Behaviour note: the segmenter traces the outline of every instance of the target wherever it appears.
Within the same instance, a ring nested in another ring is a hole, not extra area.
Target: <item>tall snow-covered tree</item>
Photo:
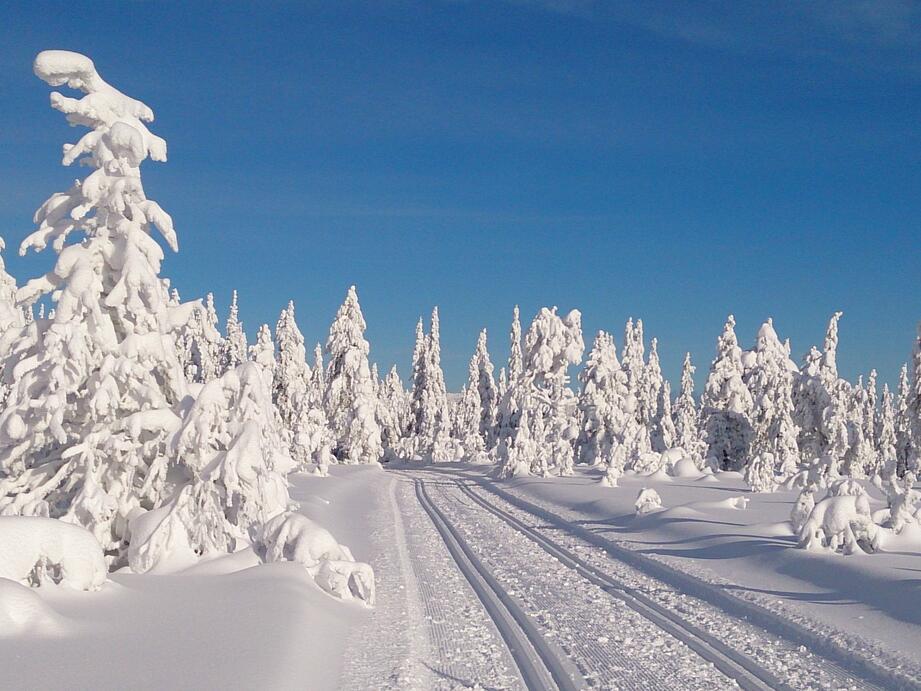
[[[753,401],[750,417],[752,427],[751,450],[750,459],[743,465],[746,479],[755,491],[773,491],[778,481],[777,475],[788,477],[797,471],[800,459],[797,444],[797,429],[793,419],[793,384],[797,368],[790,359],[785,345],[781,343],[774,328],[772,319],[768,319],[759,329],[754,347],[750,354],[750,366],[743,376]]]
[[[837,312],[830,318],[822,351],[812,348],[806,356],[794,389],[795,421],[800,428],[798,445],[803,463],[810,464],[821,463],[821,475],[833,478],[839,476],[839,469],[850,449],[851,429],[848,412],[851,396],[850,385],[838,376],[837,363],[838,323],[843,313]]]
[[[280,314],[276,324],[277,362],[273,375],[273,401],[276,406],[281,422],[286,429],[293,430],[308,404],[307,393],[311,373],[307,364],[303,336],[296,322],[294,302],[289,300],[288,305]],[[296,460],[303,461],[303,454],[292,438],[292,453]]]
[[[734,329],[735,321],[733,315],[729,315],[717,344],[717,353],[712,363],[701,402],[701,417],[708,446],[708,454],[723,470],[740,470],[748,458],[752,433],[750,417],[753,405],[752,398],[743,380],[742,352],[739,347]]]
[[[694,390],[693,374],[696,368],[692,365],[690,353],[686,353],[682,368],[680,393],[675,402],[673,413],[676,443],[698,467],[702,467],[703,458],[706,451],[706,444],[702,439],[698,424],[699,418]]]
[[[479,335],[474,358],[477,374],[476,388],[480,403],[480,418],[478,428],[486,448],[490,448],[494,445],[497,435],[496,426],[497,422],[498,396],[494,376],[494,369],[487,347],[487,333],[484,328]]]
[[[670,384],[667,380],[663,380],[658,392],[656,412],[652,421],[653,425],[651,433],[651,439],[653,450],[661,452],[674,447],[677,433],[673,422]]]
[[[638,418],[641,423],[652,431],[657,425],[656,415],[659,405],[660,393],[664,383],[658,354],[657,339],[653,338],[650,343],[650,349],[647,361],[643,368],[637,394],[638,404]],[[634,329],[634,333],[642,334],[642,322],[638,321],[639,329]],[[655,450],[664,451],[653,443]]]
[[[908,467],[908,461],[911,454],[912,444],[911,438],[912,430],[910,396],[911,389],[909,384],[908,367],[904,363],[900,370],[896,401],[895,424],[896,435],[897,471],[899,477],[903,477]]]
[[[906,426],[911,447],[907,450],[906,461],[908,470],[916,474],[921,470],[921,322],[919,322],[912,352],[910,385],[907,406],[908,419]]]
[[[510,352],[506,372],[506,381],[501,394],[497,400],[496,428],[497,444],[500,440],[505,447],[517,428],[520,413],[521,397],[518,387],[522,374],[523,368],[522,342],[519,306],[515,305],[513,312],[513,319],[509,335],[510,345]]]
[[[412,418],[411,433],[415,447],[415,453],[422,458],[431,458],[436,438],[440,436],[440,455],[451,455],[448,443],[450,437],[451,425],[447,395],[443,371],[441,367],[440,344],[440,324],[437,306],[432,313],[429,335],[424,334],[421,318],[417,324],[416,331],[416,342],[413,355],[413,374],[411,400]]]
[[[48,515],[85,526],[96,535],[114,566],[123,565],[133,552],[144,556],[131,564],[141,571],[162,555],[167,537],[159,527],[167,517],[174,527],[167,539],[202,552],[201,533],[226,547],[228,534],[240,538],[258,518],[285,507],[287,492],[283,477],[267,456],[269,433],[257,427],[247,433],[228,423],[219,433],[224,455],[199,464],[175,441],[183,423],[206,426],[184,407],[189,391],[176,351],[175,337],[201,303],[170,306],[167,281],[158,277],[163,253],[152,235],[155,227],[174,252],[178,245],[171,218],[158,204],[145,196],[139,169],[144,160],[166,161],[166,144],[143,124],[154,119],[149,107],[106,84],[87,57],[67,51],[45,51],[36,56],[34,73],[53,86],[67,85],[86,94],[76,99],[53,92],[51,104],[73,125],[91,128],[76,144],[65,146],[63,164],[84,163],[93,171],[66,191],[52,195],[35,215],[39,228],[22,243],[21,251],[43,249],[50,243],[58,255],[54,270],[19,289],[16,300],[30,305],[49,292],[55,304],[54,317],[32,323],[12,345],[4,375],[13,386],[7,408],[0,417],[0,511],[7,514]],[[219,407],[222,422],[247,413],[234,399]],[[246,484],[254,475],[276,487],[271,498]],[[85,236],[79,243],[66,244],[71,232]],[[213,510],[200,510],[205,497]],[[204,461],[206,450],[197,447],[198,458]]]
[[[574,460],[574,442],[578,435],[578,423],[575,416],[577,400],[568,385],[568,367],[581,362],[584,346],[581,330],[581,314],[575,309],[564,317],[558,315],[555,309],[542,308],[533,321],[525,338],[522,373],[516,386],[522,410],[528,409],[531,428],[528,436],[539,451],[529,472],[539,475],[546,475],[553,471],[561,475],[571,474]],[[506,449],[499,459],[502,464],[499,476],[508,477],[523,473],[525,469],[514,466],[521,460],[508,455],[507,446],[499,446]]]
[[[17,288],[15,280],[6,270],[3,258],[0,255],[0,409],[1,411],[9,394],[10,386],[4,382],[3,371],[3,363],[9,351],[11,342],[21,335],[21,330],[25,323],[24,312],[16,305],[16,294]],[[5,248],[5,243],[0,237],[0,252]]]
[[[897,463],[897,442],[895,418],[895,410],[892,396],[887,384],[884,384],[880,410],[879,428],[877,438],[877,462],[873,470],[873,474],[883,480],[890,481],[896,477]]]
[[[321,344],[317,342],[314,349],[314,361],[309,374],[307,390],[307,403],[310,408],[322,408],[325,395],[326,383],[326,376],[323,355],[323,348]]]
[[[464,450],[464,459],[471,462],[480,462],[484,460],[486,447],[484,438],[481,432],[481,425],[483,418],[482,403],[479,389],[480,383],[479,345],[468,365],[468,379],[461,396],[455,421],[454,437],[459,440]]]
[[[243,325],[239,319],[238,296],[237,291],[234,290],[225,329],[225,337],[221,344],[222,348],[220,358],[222,371],[225,372],[235,368],[247,360],[248,350],[247,340]]]
[[[410,413],[407,395],[397,369],[394,364],[384,379],[380,395],[382,404],[388,412],[387,424],[382,426],[382,442],[385,448],[395,452],[400,441],[405,435],[409,422]]]
[[[258,330],[256,342],[250,348],[249,359],[258,364],[264,369],[264,377],[268,383],[270,393],[276,364],[275,353],[275,345],[270,328],[267,324],[262,324]]]
[[[599,331],[596,335],[584,368],[579,375],[581,386],[578,405],[580,420],[580,434],[577,442],[579,462],[593,465],[604,462],[610,455],[612,448],[622,444],[625,419],[624,404],[627,394],[626,375],[619,363],[613,337],[604,331]]]
[[[329,362],[327,369],[325,405],[330,425],[336,439],[335,456],[344,463],[377,463],[382,456],[381,433],[377,419],[377,398],[373,389],[370,366],[368,361],[369,345],[364,336],[366,324],[361,311],[355,286],[351,286],[331,326],[326,346]]]

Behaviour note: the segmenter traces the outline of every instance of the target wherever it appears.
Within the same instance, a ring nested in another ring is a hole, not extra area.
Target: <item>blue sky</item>
[[[781,337],[791,337],[796,359],[822,337],[829,314],[843,309],[839,366],[847,377],[876,367],[890,383],[908,356],[921,312],[921,11],[915,2],[772,3],[410,2],[364,3],[152,3],[11,3],[0,9],[0,230],[7,240],[7,266],[20,281],[50,268],[52,256],[15,257],[37,205],[81,172],[60,167],[60,145],[77,136],[47,104],[49,89],[31,74],[31,60],[41,48],[63,48],[87,53],[108,82],[151,105],[158,118],[151,128],[169,142],[169,161],[145,166],[145,189],[173,215],[182,247],[163,267],[186,299],[213,291],[223,318],[232,288],[241,293],[241,314],[251,336],[293,297],[307,341],[321,340],[350,283],[357,284],[375,360],[407,373],[416,317],[441,306],[444,364],[449,386],[459,389],[480,328],[488,328],[494,361],[504,361],[513,304],[529,319],[543,304],[582,309],[587,345],[600,327],[614,332],[619,346],[626,317],[643,317],[648,335],[658,336],[665,374],[676,380],[684,350],[691,350],[702,382],[726,313],[735,312],[742,345],[750,345],[760,322],[772,315]]]

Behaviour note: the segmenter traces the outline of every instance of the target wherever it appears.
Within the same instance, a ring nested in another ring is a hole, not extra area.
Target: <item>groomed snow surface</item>
[[[909,688],[921,685],[921,610],[916,595],[921,536],[907,537],[870,557],[798,550],[788,519],[796,493],[753,494],[734,472],[694,478],[623,476],[615,488],[602,486],[598,470],[579,468],[573,478],[491,480],[482,466],[453,464],[429,467],[332,467],[330,477],[295,474],[291,495],[300,507],[292,526],[326,525],[359,561],[373,565],[378,589],[375,607],[336,599],[317,585],[303,562],[262,563],[251,550],[210,560],[173,575],[114,573],[104,583],[105,570],[86,556],[91,535],[65,523],[38,518],[0,520],[0,551],[25,557],[8,561],[0,583],[0,683],[5,688],[270,688],[425,689],[558,687],[707,689],[724,688]],[[654,490],[663,505],[637,514],[635,503],[642,489]],[[39,553],[47,559],[41,588],[26,587],[38,575],[24,565]],[[871,509],[884,504],[871,488]]]

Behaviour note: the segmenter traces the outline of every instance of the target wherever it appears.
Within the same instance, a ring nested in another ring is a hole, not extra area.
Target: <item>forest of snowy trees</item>
[[[80,162],[92,171],[67,190],[51,195],[34,215],[38,229],[21,242],[20,251],[53,249],[57,258],[48,273],[19,285],[0,265],[0,350],[2,357],[0,432],[0,514],[57,518],[87,528],[101,544],[109,568],[153,569],[179,552],[197,556],[235,551],[241,543],[253,543],[267,559],[287,553],[277,542],[297,533],[285,476],[295,470],[325,475],[331,464],[470,462],[495,465],[495,478],[569,476],[578,465],[597,468],[604,483],[613,486],[626,471],[640,474],[739,471],[753,491],[800,488],[795,520],[807,546],[815,535],[816,503],[860,495],[854,480],[868,479],[890,496],[892,523],[916,521],[913,485],[921,460],[921,331],[895,391],[877,387],[875,370],[853,383],[840,377],[836,363],[840,312],[831,316],[823,346],[811,348],[798,366],[769,318],[759,329],[749,349],[741,348],[731,314],[718,337],[702,395],[695,394],[691,357],[686,355],[677,392],[662,375],[656,338],[647,339],[642,320],[628,320],[620,343],[609,331],[596,333],[586,354],[580,312],[541,308],[524,331],[517,306],[512,321],[498,372],[486,331],[472,335],[468,380],[459,394],[448,393],[442,368],[439,309],[416,325],[410,380],[404,384],[394,366],[383,375],[372,360],[357,289],[349,288],[323,343],[308,351],[292,301],[282,308],[274,328],[263,324],[251,345],[239,317],[236,291],[222,327],[211,296],[185,303],[159,271],[164,254],[154,232],[175,252],[179,243],[170,216],[143,192],[141,162],[166,160],[166,143],[147,128],[153,111],[104,82],[88,58],[63,51],[46,51],[36,58],[35,72],[44,82],[84,92],[80,99],[52,93],[51,105],[88,133],[64,149],[64,165]],[[343,547],[310,568],[331,570],[356,593],[368,593],[372,576]],[[839,535],[825,532],[816,539],[833,548],[873,539],[871,521],[858,515]],[[54,308],[34,307],[47,295]]]

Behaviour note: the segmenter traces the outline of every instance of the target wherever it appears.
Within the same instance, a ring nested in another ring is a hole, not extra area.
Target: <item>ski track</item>
[[[368,620],[355,634],[346,653],[343,675],[339,687],[353,690],[380,689],[405,691],[452,690],[479,686],[485,689],[525,689],[515,665],[492,621],[459,571],[432,523],[416,499],[411,481],[392,476],[386,493],[378,493],[375,512],[380,518],[373,531],[373,541],[377,548],[371,558],[378,581],[378,601]]]
[[[564,654],[552,641],[545,639],[535,623],[515,602],[473,552],[444,514],[432,501],[422,480],[416,480],[417,498],[437,528],[460,569],[495,622],[516,662],[527,686],[532,689],[557,687],[563,691],[574,691],[585,686],[581,683],[581,675]]]
[[[758,665],[770,671],[790,687],[801,689],[920,688],[914,670],[903,668],[881,668],[872,660],[847,660],[846,651],[836,650],[835,644],[819,633],[812,633],[770,611],[757,612],[759,623],[768,621],[771,629],[785,635],[770,632],[746,620],[757,605],[747,601],[739,601],[736,615],[707,600],[706,590],[719,588],[703,582],[693,589],[696,595],[704,593],[704,599],[683,592],[681,587],[658,576],[660,570],[676,572],[678,582],[696,580],[694,576],[679,574],[674,567],[655,562],[652,575],[635,566],[644,562],[642,555],[630,555],[629,564],[616,556],[625,548],[568,523],[581,517],[554,506],[552,510],[505,490],[494,487],[488,481],[467,477],[464,481],[473,483],[479,497],[491,505],[503,510],[596,568],[611,574],[618,580],[681,616],[694,626],[715,636],[728,646],[751,657]],[[720,589],[714,594],[717,603],[734,596]],[[831,661],[811,651],[816,648],[833,653]]]
[[[464,496],[456,484],[427,480],[426,484],[438,507],[505,590],[577,667],[587,687],[609,689],[710,689],[731,687],[735,684],[681,641],[668,634],[636,612],[547,553],[535,547],[531,540]]]

